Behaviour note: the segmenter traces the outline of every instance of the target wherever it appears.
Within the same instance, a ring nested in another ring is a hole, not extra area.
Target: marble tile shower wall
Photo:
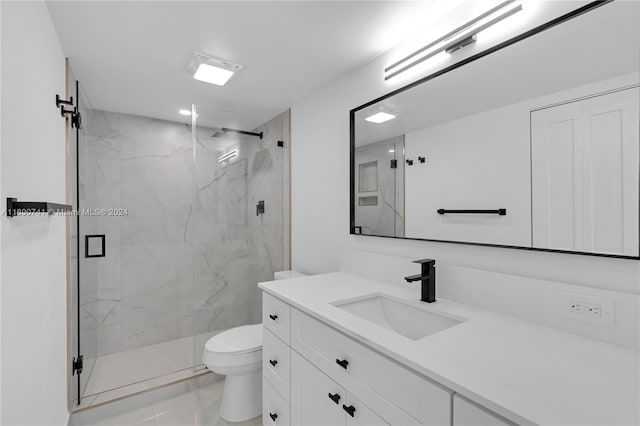
[[[123,114],[89,110],[85,117],[85,140],[80,149],[81,208],[123,208],[129,212],[123,216],[82,217],[82,234],[106,234],[106,257],[81,260],[82,320],[87,328],[96,328],[96,343],[98,356],[174,339],[259,321],[260,311],[256,282],[267,279],[283,266],[282,183],[283,159],[262,164],[261,157],[283,156],[282,150],[266,149],[250,139],[242,140],[244,157],[230,164],[218,163],[220,141],[196,138],[195,169],[191,127],[187,125]],[[254,187],[266,184],[270,189],[276,180],[279,192],[280,218],[271,226],[270,219],[252,216]],[[264,129],[277,128],[281,132],[286,113],[266,123]],[[199,129],[198,135],[212,135],[211,129]],[[260,226],[251,226],[257,220],[263,221]]]
[[[255,283],[272,279],[274,271],[288,268],[288,173],[288,150],[277,146],[277,141],[282,140],[288,148],[289,115],[288,110],[254,131],[264,133],[262,140],[251,136],[232,136],[218,140],[206,132],[198,132],[196,144],[196,195],[194,215],[196,234],[194,240],[196,267],[195,293],[196,307],[196,333],[201,334],[236,326],[261,322],[261,298]],[[234,149],[238,149],[238,156],[220,164],[216,158]],[[265,202],[265,214],[256,215],[256,206],[260,200]],[[205,342],[201,340],[195,344],[202,347]]]

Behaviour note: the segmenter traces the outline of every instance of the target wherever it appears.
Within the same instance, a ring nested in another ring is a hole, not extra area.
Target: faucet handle
[[[413,261],[413,263],[417,263],[423,265],[431,266],[435,266],[435,262],[437,262],[433,259],[420,259],[422,260],[417,260]]]

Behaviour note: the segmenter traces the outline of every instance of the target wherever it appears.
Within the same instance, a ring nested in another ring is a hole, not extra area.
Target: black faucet
[[[436,277],[435,264],[435,260],[431,259],[414,260],[413,263],[421,264],[421,274],[408,276],[404,278],[408,283],[420,280],[422,282],[421,291],[421,301],[431,303],[436,301],[435,294],[435,283]]]

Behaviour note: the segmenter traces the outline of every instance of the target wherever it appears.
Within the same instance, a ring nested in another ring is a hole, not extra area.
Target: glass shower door
[[[275,271],[289,268],[288,210],[288,149],[289,115],[287,111],[255,129],[241,129],[244,133],[223,130],[225,117],[220,112],[194,105],[193,116],[194,172],[194,208],[193,212],[194,258],[194,309],[195,313],[194,364],[201,365],[204,345],[211,336],[233,327],[259,323],[261,319],[261,293],[257,286],[258,282],[272,280]]]
[[[86,192],[86,179],[96,179],[92,174],[95,165],[88,162],[87,141],[89,137],[87,129],[94,125],[93,110],[80,84],[76,81],[76,92],[74,96],[77,101],[77,106],[81,119],[81,126],[75,129],[75,145],[70,153],[71,163],[71,185],[70,192],[72,201],[77,213],[71,227],[71,249],[72,299],[72,327],[75,337],[72,343],[72,350],[75,361],[81,360],[82,367],[81,372],[75,370],[76,382],[74,389],[74,401],[80,405],[85,394],[89,378],[95,365],[97,356],[98,280],[98,269],[96,263],[87,263],[82,260],[89,252],[93,252],[94,247],[85,246],[84,234],[95,234],[97,230],[97,221],[95,217],[82,215],[84,209],[93,203],[91,197],[96,195]]]

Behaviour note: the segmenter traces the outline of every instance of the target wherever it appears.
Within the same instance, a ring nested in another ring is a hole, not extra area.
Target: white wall
[[[375,59],[294,106],[292,110],[292,267],[300,272],[321,273],[339,270],[339,247],[345,247],[365,252],[374,252],[415,259],[432,257],[443,263],[486,271],[491,271],[583,286],[624,292],[637,301],[640,282],[640,262],[635,261],[529,251],[391,239],[349,235],[349,110],[434,71],[450,63],[426,64],[421,74],[413,75],[412,80],[384,83],[383,70],[385,66],[429,40],[427,33],[421,41],[411,41]],[[580,6],[586,2],[543,2],[518,18],[512,29],[493,39],[469,47],[455,55],[456,60],[484,49],[490,44],[532,27]],[[441,20],[431,29],[432,34],[441,34],[470,18],[459,11]],[[514,301],[505,299],[506,304]],[[377,262],[372,256],[371,263]],[[630,317],[621,320],[634,320]]]
[[[1,217],[1,278],[2,398],[2,425],[25,424],[52,425],[67,424],[67,398],[66,269],[65,220],[62,216],[10,217]],[[1,2],[1,18],[2,63],[1,198],[4,207],[6,197],[14,197],[26,201],[49,201],[62,203],[65,199],[65,121],[55,106],[55,94],[65,95],[64,56],[46,6],[44,2]]]

